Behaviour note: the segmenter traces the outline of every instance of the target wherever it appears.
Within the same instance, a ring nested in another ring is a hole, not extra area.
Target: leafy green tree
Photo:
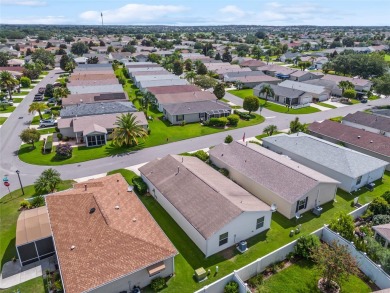
[[[191,59],[186,59],[184,62],[184,66],[186,71],[192,71],[192,64],[193,66],[192,61]]]
[[[386,214],[390,214],[390,205],[386,200],[384,197],[376,197],[371,203],[370,202],[369,209],[374,215],[378,215],[380,214],[384,215]]]
[[[353,89],[355,88],[353,83],[349,81],[340,81],[338,84],[338,86],[341,90],[342,88],[342,92],[343,94],[345,90],[348,89]]]
[[[222,99],[225,95],[225,89],[224,84],[220,83],[218,83],[214,88],[213,92],[215,96],[219,99]]]
[[[294,249],[295,254],[302,257],[306,259],[310,259],[312,254],[321,244],[321,243],[319,239],[316,235],[310,234],[309,235],[305,235],[298,238],[295,246]]]
[[[54,67],[55,63],[55,59],[53,54],[46,50],[42,48],[39,48],[33,52],[31,56],[32,60],[36,63],[38,60],[40,61],[46,66]]]
[[[355,99],[357,94],[355,90],[353,89],[346,89],[345,91],[344,89],[343,96],[344,97],[350,99]]]
[[[185,75],[186,80],[190,82],[191,83],[195,82],[194,81],[195,76],[196,78],[196,73],[193,71],[188,71]]]
[[[117,121],[115,122],[115,126],[112,136],[114,144],[120,147],[123,146],[127,146],[138,145],[140,139],[145,139],[148,135],[147,131],[141,126],[140,126],[136,116],[131,113],[126,113],[117,118]]]
[[[389,205],[390,203],[390,191],[386,191],[385,193],[380,196],[385,199],[388,203]]]
[[[54,85],[49,83],[49,84],[46,85],[45,89],[44,96],[49,97],[53,97],[54,87]]]
[[[69,62],[73,62],[73,59],[68,55],[62,55],[60,59],[60,68],[65,71],[66,66],[68,63]]]
[[[76,63],[72,60],[68,62],[67,62],[65,66],[65,69],[64,70],[69,73],[73,73],[73,71],[76,67]]]
[[[263,50],[258,46],[254,46],[252,50],[252,54],[253,54],[256,60],[260,60],[262,58],[260,57],[264,55],[264,54]]]
[[[249,111],[249,113],[250,115],[252,111],[257,111],[259,108],[260,104],[259,99],[255,96],[248,96],[244,98],[243,105],[243,109]]]
[[[122,49],[122,52],[127,52],[134,53],[136,52],[136,48],[132,45],[130,43],[126,44]]]
[[[19,81],[15,78],[13,76],[9,71],[1,71],[0,74],[0,85],[1,87],[6,89],[10,98],[11,100],[12,98],[12,91],[15,87],[19,85]]]
[[[229,143],[233,142],[233,137],[231,135],[227,135],[225,138],[224,143]]]
[[[8,65],[8,60],[10,60],[10,57],[8,53],[0,52],[0,67],[7,67]]]
[[[22,76],[20,79],[20,84],[22,88],[29,88],[31,84],[31,80],[27,77]]]
[[[221,60],[221,58],[222,58],[220,53],[218,51],[214,58],[216,60]]]
[[[265,39],[266,37],[266,33],[263,31],[260,31],[256,32],[255,36],[260,39]]]
[[[107,47],[107,53],[111,53],[115,52],[115,51],[114,47],[110,45],[110,46]],[[129,48],[128,46],[127,48]]]
[[[311,257],[317,265],[323,279],[321,283],[327,291],[333,287],[333,282],[336,282],[339,287],[340,282],[344,280],[348,280],[349,275],[355,275],[359,272],[356,260],[349,254],[347,247],[337,243],[336,241],[332,241],[331,246],[325,243],[321,245],[312,253]]]
[[[332,230],[339,233],[341,236],[350,241],[352,241],[354,236],[354,224],[352,216],[349,215],[344,212],[342,212],[335,218],[331,220],[329,227]]]
[[[37,111],[40,117],[40,119],[43,119],[42,112],[48,108],[44,103],[34,102],[30,104],[28,111],[30,113],[36,112]]]
[[[99,58],[96,56],[91,56],[93,57],[89,57],[87,60],[87,64],[97,64],[99,62]]]
[[[265,104],[267,103],[268,99],[268,97],[274,97],[275,95],[274,91],[270,85],[269,84],[265,84],[260,91],[261,96],[262,95],[265,95]]]
[[[53,92],[53,97],[57,99],[55,100],[61,100],[62,98],[66,98],[70,92],[66,87],[56,87]]]
[[[302,61],[298,62],[298,67],[303,71],[307,68],[311,66],[311,62],[309,61]]]
[[[390,74],[388,73],[378,78],[374,79],[374,88],[377,93],[382,95],[389,96],[390,96]]]
[[[60,173],[56,170],[52,168],[51,168],[44,170],[38,178],[34,183],[34,187],[37,193],[45,193],[49,192],[53,193],[55,191],[57,186],[62,183],[62,181]]]
[[[80,42],[73,43],[71,47],[71,51],[73,54],[81,56],[82,55],[85,53],[88,53],[89,49],[87,45],[83,42],[79,41]]]
[[[207,73],[208,71],[206,66],[202,63],[197,67],[197,74],[202,75],[208,74]]]
[[[152,53],[148,55],[148,61],[156,63],[160,64],[158,63],[160,63],[162,58],[161,55],[153,53]]]
[[[222,56],[222,61],[224,62],[228,62],[230,63],[232,61],[232,57],[227,47],[226,49]]]
[[[19,136],[21,140],[25,143],[32,144],[32,147],[35,147],[34,143],[39,141],[40,137],[40,135],[39,131],[34,128],[30,129],[29,127],[21,132]]]
[[[173,64],[173,72],[175,75],[179,75],[183,74],[183,64],[180,60],[176,60]]]
[[[217,81],[213,78],[206,75],[197,75],[194,79],[194,84],[199,86],[203,88],[203,89],[207,89],[212,88],[217,84]]]
[[[298,117],[295,118],[295,119],[290,122],[290,133],[305,132],[306,132],[307,126],[306,124],[303,124],[300,122]]]
[[[268,125],[268,126],[264,128],[263,133],[265,133],[269,136],[270,136],[274,135],[272,134],[278,131],[278,129],[276,125]]]

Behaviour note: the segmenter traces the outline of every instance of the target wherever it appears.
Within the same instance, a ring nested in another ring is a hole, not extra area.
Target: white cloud
[[[0,3],[3,5],[8,5],[25,6],[44,6],[48,4],[44,1],[30,0],[1,0]]]
[[[63,24],[67,24],[71,23],[71,21],[63,16],[47,16],[45,17],[32,17],[14,18],[16,17],[10,18],[2,18],[2,23],[7,24],[41,24],[50,25]]]
[[[134,4],[128,4],[124,6],[116,9],[102,11],[105,24],[106,23],[135,23],[148,23],[157,21],[163,24],[165,16],[170,16],[175,13],[183,12],[187,10],[184,6],[166,5],[156,5]],[[91,21],[100,22],[101,12],[99,11],[85,11],[78,16],[85,21]]]
[[[235,18],[238,17],[244,17],[246,13],[242,10],[237,7],[238,6],[233,5],[229,5],[220,9],[219,11],[225,14],[229,14],[230,16]]]

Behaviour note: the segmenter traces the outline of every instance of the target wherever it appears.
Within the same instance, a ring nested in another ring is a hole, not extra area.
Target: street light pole
[[[25,195],[23,187],[20,176],[20,171],[18,170],[16,170],[16,174],[17,173],[20,184],[22,191],[23,195]]]

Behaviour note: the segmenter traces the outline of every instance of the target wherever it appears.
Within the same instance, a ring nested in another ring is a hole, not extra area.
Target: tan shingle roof
[[[193,157],[185,157],[169,155],[163,158],[155,160],[141,167],[139,170],[144,175],[204,238],[207,239],[245,211],[269,211],[270,207],[259,199],[252,195],[232,181],[197,158]]]
[[[217,100],[216,96],[212,93],[207,91],[197,91],[193,92],[178,93],[166,94],[159,94],[155,95],[156,98],[160,104],[182,103],[188,102],[203,101],[211,100],[212,101]]]
[[[65,290],[69,293],[85,291],[115,280],[137,270],[147,267],[177,254],[176,250],[172,244],[134,193],[127,192],[128,185],[120,173],[74,185],[74,189],[50,195],[46,197],[47,206],[61,273]],[[94,212],[90,213],[91,208],[95,208]]]
[[[372,228],[376,231],[383,237],[387,240],[390,241],[390,223],[389,223],[387,224],[386,224],[374,226]]]

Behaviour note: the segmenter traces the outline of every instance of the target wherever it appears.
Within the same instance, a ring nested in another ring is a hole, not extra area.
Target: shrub
[[[184,119],[181,123],[181,126],[185,126],[186,125],[186,121]]]
[[[235,110],[234,109],[234,114],[238,115],[241,119],[248,120],[250,120],[252,118],[250,114],[242,112]]]
[[[44,197],[40,195],[41,196],[35,196],[31,202],[31,206],[36,208],[42,206],[46,205],[45,204],[45,200]]]
[[[60,140],[62,140],[63,136],[61,133],[57,133],[57,138]]]
[[[31,205],[29,201],[25,200],[24,200],[20,202],[20,207],[23,208],[30,208]]]
[[[373,218],[373,225],[380,225],[390,223],[390,215],[374,215]]]
[[[29,88],[31,84],[31,82],[30,78],[26,77],[22,76],[24,77],[21,77],[20,82],[22,88]]]
[[[339,233],[341,236],[350,241],[352,241],[354,237],[354,230],[355,228],[352,216],[349,215],[344,212],[343,212],[338,215],[338,217],[331,220],[329,227],[332,230]]]
[[[208,123],[209,126],[221,127],[225,127],[227,125],[228,121],[229,120],[225,117],[220,117],[222,118],[211,118]]]
[[[156,292],[161,290],[166,286],[166,282],[164,278],[160,277],[157,278],[153,280],[152,279],[151,286],[152,290],[154,290]]]
[[[209,159],[209,157],[208,153],[204,152],[206,151],[200,150],[192,154],[192,156],[194,156],[205,162]]]
[[[57,145],[56,150],[56,155],[62,158],[68,158],[72,157],[72,152],[73,150],[70,144],[68,143],[64,143],[66,144],[61,144]]]
[[[146,194],[147,190],[147,185],[143,180],[141,177],[134,177],[132,180],[132,182],[134,186],[135,190],[139,195],[143,195]]]
[[[233,137],[230,135],[226,136],[226,137],[224,141],[225,143],[229,143],[233,142]]]
[[[249,286],[253,288],[257,288],[259,286],[263,284],[264,280],[264,276],[262,274],[258,274],[247,281]]]
[[[373,212],[374,215],[382,214],[382,215],[390,213],[390,206],[384,197],[377,197],[371,202],[369,206],[369,210]]]
[[[240,118],[238,115],[232,114],[227,117],[228,123],[229,125],[233,126],[237,126],[239,122]]]
[[[383,197],[388,203],[389,205],[390,203],[390,191],[386,191],[385,193],[380,196]]]
[[[239,287],[238,283],[234,281],[231,281],[227,283],[224,288],[224,293],[239,293]]]
[[[65,136],[63,136],[63,141],[69,141],[69,137]]]
[[[43,149],[44,153],[49,152],[49,154],[52,150],[53,142],[53,136],[51,135],[49,136],[48,136],[44,145]]]
[[[223,168],[222,168],[218,170],[220,171],[219,172],[223,175],[227,177],[229,176],[229,171],[227,169]]]
[[[302,257],[306,259],[310,259],[311,253],[320,246],[320,241],[318,237],[310,234],[311,235],[305,235],[298,238],[296,245],[294,249],[295,254]]]

